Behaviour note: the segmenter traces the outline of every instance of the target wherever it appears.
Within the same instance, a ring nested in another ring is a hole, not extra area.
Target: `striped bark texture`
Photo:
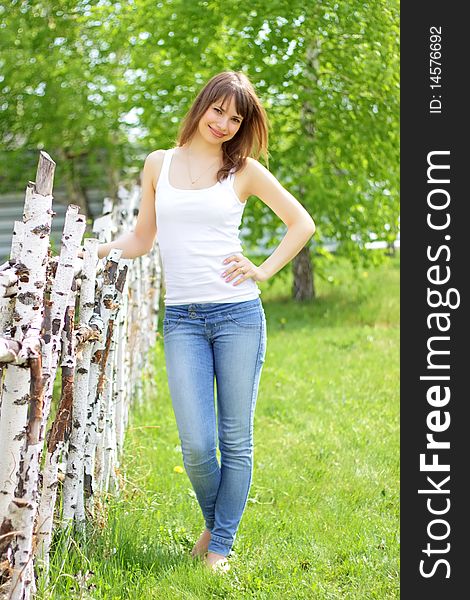
[[[87,394],[74,394],[72,428],[69,443],[69,452],[67,464],[66,478],[64,482],[63,497],[62,527],[68,527],[74,517],[79,489],[79,484],[83,477],[82,472],[84,464],[85,440],[85,432],[87,405]],[[101,294],[100,312],[107,332],[109,319],[116,309],[115,305],[117,269],[121,251],[112,249],[104,272],[105,282]],[[103,379],[109,355],[110,341],[106,339],[104,350],[101,360],[102,374]]]
[[[40,450],[39,437],[39,425],[42,413],[44,393],[41,365],[42,361],[40,336],[42,321],[43,301],[52,213],[52,187],[55,164],[46,152],[41,151],[35,183],[29,182],[25,196],[23,238],[19,255],[19,279],[11,332],[13,338],[23,342],[18,356],[25,361],[25,367],[7,364],[2,397],[2,412],[0,422],[0,438],[4,447],[6,459],[0,463],[0,523],[6,519],[18,533],[12,541],[13,565],[10,596],[12,600],[29,598],[34,585],[32,566],[32,536],[37,507]],[[28,403],[30,408],[28,422]]]
[[[42,320],[43,296],[52,212],[52,187],[53,169],[49,163],[55,164],[46,153],[41,153],[37,174],[42,186],[29,181],[26,190],[24,212],[24,231],[22,244],[18,259],[19,265],[18,289],[16,297],[11,329],[11,337],[22,344],[18,357],[26,362],[24,366],[8,364],[5,369],[2,392],[2,404],[0,424],[0,451],[4,459],[0,461],[0,527],[4,518],[8,517],[8,510],[18,479],[21,454],[25,442],[29,399],[30,375],[27,363],[30,357],[38,357],[41,349],[40,334]],[[44,178],[44,169],[50,174],[50,181]]]

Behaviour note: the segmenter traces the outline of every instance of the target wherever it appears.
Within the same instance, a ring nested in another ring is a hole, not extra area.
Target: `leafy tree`
[[[70,202],[78,204],[88,213],[87,189],[92,186],[105,187],[113,191],[117,188],[120,172],[124,164],[125,152],[119,152],[129,145],[126,133],[119,125],[120,108],[116,94],[121,76],[121,66],[116,67],[117,57],[106,40],[97,35],[87,12],[89,4],[65,0],[58,1],[12,2],[8,9],[0,4],[0,12],[3,17],[0,60],[2,88],[1,92],[0,134],[5,152],[1,155],[2,174],[0,184],[2,190],[23,187],[25,167],[33,173],[37,160],[37,150],[45,148],[57,161],[56,184],[66,188]],[[107,48],[106,61],[100,60],[100,50]]]
[[[253,82],[269,114],[271,126],[269,168],[312,214],[319,228],[310,248],[305,248],[293,262],[295,296],[300,299],[313,296],[312,249],[317,257],[325,254],[325,241],[337,241],[339,251],[354,260],[370,256],[365,244],[375,238],[391,244],[398,232],[398,2],[381,0],[341,3],[325,0],[315,2],[242,0],[223,3],[213,0],[135,0],[121,4],[104,0],[43,2],[14,2],[2,48],[15,48],[0,59],[4,81],[0,133],[9,152],[1,158],[3,168],[14,163],[24,168],[24,149],[44,147],[57,154],[70,190],[81,189],[84,197],[88,186],[106,182],[111,194],[119,178],[138,176],[144,156],[153,149],[173,146],[178,124],[204,82],[222,69],[244,70]],[[260,202],[249,201],[244,217],[251,246],[276,244],[284,232],[279,220]],[[18,167],[5,170],[12,175],[3,184],[19,174]]]

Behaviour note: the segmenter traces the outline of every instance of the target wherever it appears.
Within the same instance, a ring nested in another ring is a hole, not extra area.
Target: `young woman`
[[[257,284],[273,276],[297,254],[315,232],[314,222],[302,206],[253,155],[267,154],[268,131],[266,114],[248,78],[242,72],[223,72],[213,77],[198,95],[182,124],[175,149],[152,151],[145,160],[142,179],[142,199],[135,230],[99,247],[99,258],[106,256],[113,247],[123,249],[123,258],[133,258],[149,252],[157,235],[165,279],[164,351],[170,392],[181,444],[184,464],[203,514],[206,527],[192,550],[192,557],[201,556],[209,568],[225,571],[229,568],[228,559],[247,500],[253,470],[253,420],[259,382],[266,349],[266,322]],[[287,231],[279,246],[262,264],[256,265],[243,255],[238,233],[245,204],[249,196],[257,196],[286,224]],[[216,456],[217,437],[221,456],[220,465]],[[214,392],[214,378],[216,383],[217,425]]]

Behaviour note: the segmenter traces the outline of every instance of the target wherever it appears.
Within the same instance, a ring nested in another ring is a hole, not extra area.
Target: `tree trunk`
[[[22,343],[19,362],[26,362],[32,356],[37,356],[40,347],[41,313],[43,306],[43,283],[46,273],[47,254],[52,215],[52,181],[55,164],[46,153],[41,152],[36,183],[30,181],[26,189],[24,213],[24,237],[19,258],[21,266],[10,337]],[[28,410],[30,377],[28,364],[21,366],[8,364],[4,373],[2,400],[2,417],[0,421],[0,434],[2,458],[0,462],[0,524],[7,515],[10,502],[13,498],[18,476],[21,454],[25,442]]]
[[[310,255],[310,251],[306,245],[293,260],[293,286],[292,290],[293,298],[297,301],[311,300],[315,297],[315,293],[313,277],[313,270]]]
[[[15,385],[22,388],[21,397],[4,395],[2,407],[2,424],[8,407],[10,416],[6,421],[6,435],[0,435],[4,445],[3,454],[8,459],[0,462],[0,466],[7,465],[7,482],[2,474],[0,481],[2,488],[0,519],[9,522],[16,534],[11,543],[8,559],[12,566],[10,600],[28,600],[35,588],[32,560],[33,530],[37,507],[39,463],[42,444],[39,437],[44,398],[44,380],[42,374],[42,360],[40,336],[43,306],[43,289],[46,276],[47,259],[52,216],[52,191],[55,163],[46,152],[41,152],[35,182],[28,182],[24,208],[24,236],[19,259],[23,272],[19,279],[12,330],[15,339],[22,339],[22,348],[20,354],[27,358],[31,373],[25,368],[21,373],[13,370],[12,365],[8,365],[4,383],[6,388],[8,377],[19,375]],[[4,506],[5,500],[11,500],[5,514]],[[14,494],[10,494],[12,483],[15,487]],[[8,468],[13,457],[14,468]],[[12,401],[17,410],[12,410]],[[17,433],[12,440],[11,433]],[[29,403],[29,413],[25,412]],[[21,439],[21,447],[17,446]],[[24,392],[29,387],[29,393]]]
[[[56,340],[60,335],[68,299],[74,276],[74,268],[73,264],[85,230],[85,220],[83,215],[77,214],[79,207],[70,205],[66,214],[60,257],[51,293],[52,304],[51,311],[52,334],[50,342],[39,347],[39,356],[31,365],[31,387],[26,446],[20,468],[20,474],[15,496],[10,505],[10,516],[13,526],[20,532],[12,546],[14,553],[14,568],[12,576],[12,589],[10,600],[29,600],[34,582],[32,564],[34,551],[33,532],[39,500],[39,476],[45,429],[48,418],[58,357],[58,352],[53,352]],[[44,266],[43,282],[46,275]],[[44,366],[41,359],[45,360]]]
[[[319,66],[318,61],[321,43],[318,39],[314,45],[307,46],[305,53],[306,77],[303,87],[303,99],[301,109],[301,123],[302,133],[310,142],[314,141],[316,134],[316,107],[313,100],[314,96],[313,92],[318,84],[318,72]],[[312,300],[315,296],[313,269],[309,249],[306,245],[293,260],[293,286],[292,290],[293,298],[297,301]],[[308,207],[307,196],[311,192],[303,182],[299,188],[299,200]],[[314,156],[310,154],[305,157],[305,166],[309,170],[315,165]]]

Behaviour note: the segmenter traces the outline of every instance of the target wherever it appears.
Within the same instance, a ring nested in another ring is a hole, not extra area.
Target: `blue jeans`
[[[211,532],[209,551],[227,556],[231,550],[247,500],[253,469],[253,420],[260,376],[266,350],[266,323],[262,302],[258,299],[232,303],[209,303],[166,306],[163,327],[165,356],[169,388],[181,443],[184,465],[202,511],[206,526]],[[214,377],[217,391],[217,432],[214,395]],[[221,457],[220,466],[216,454],[217,433]]]

